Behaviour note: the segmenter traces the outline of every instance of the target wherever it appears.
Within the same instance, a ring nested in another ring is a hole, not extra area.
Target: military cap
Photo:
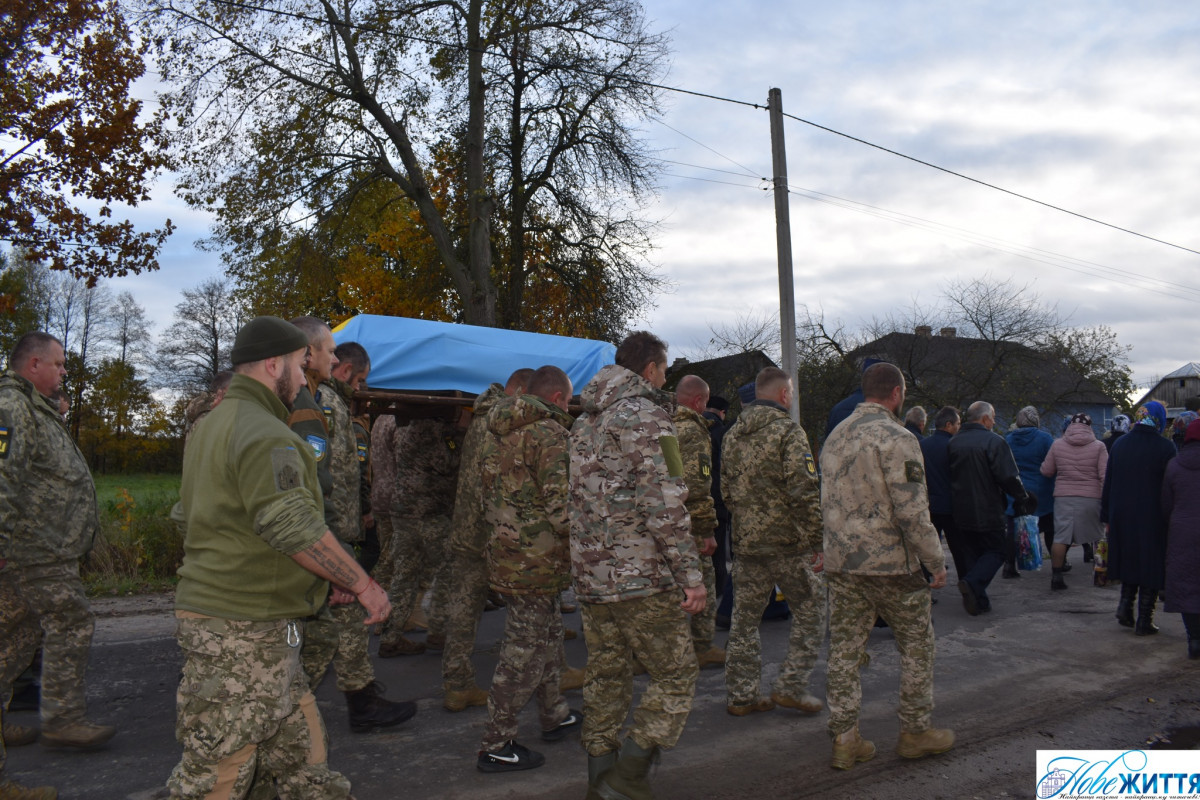
[[[308,336],[293,324],[275,316],[260,316],[250,321],[238,331],[231,354],[231,361],[235,365],[257,361],[287,354],[308,346],[309,342]]]

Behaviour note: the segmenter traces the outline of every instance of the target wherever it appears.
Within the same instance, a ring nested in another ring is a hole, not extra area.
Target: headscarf
[[[1196,412],[1190,411],[1185,411],[1178,415],[1173,422],[1173,435],[1184,436],[1189,425],[1200,417]]]
[[[1131,423],[1130,419],[1127,415],[1121,414],[1113,417],[1110,424],[1110,429],[1114,434],[1119,433],[1125,433],[1129,432]]]
[[[1187,427],[1184,442],[1186,444],[1195,441],[1200,441],[1200,417],[1190,422]]]
[[[1153,426],[1158,433],[1162,433],[1166,424],[1166,410],[1162,403],[1151,400],[1139,407],[1135,413],[1135,424]]]
[[[1040,426],[1040,419],[1039,414],[1036,408],[1032,406],[1026,406],[1018,411],[1016,417],[1016,426],[1019,428],[1035,428]]]
[[[1092,420],[1088,414],[1081,412],[1072,416],[1070,420],[1071,424],[1077,423],[1081,423],[1091,428]]]

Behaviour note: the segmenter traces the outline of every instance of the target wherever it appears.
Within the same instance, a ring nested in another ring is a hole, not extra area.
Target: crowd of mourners
[[[327,764],[326,731],[312,693],[332,668],[354,733],[393,728],[414,717],[416,704],[387,697],[371,661],[441,650],[443,707],[452,713],[487,706],[475,764],[485,774],[538,768],[546,756],[519,741],[521,709],[536,702],[539,738],[550,743],[577,734],[589,760],[578,791],[591,800],[651,799],[650,766],[683,734],[700,669],[724,667],[727,712],[738,717],[781,709],[813,716],[827,709],[832,768],[847,770],[877,753],[858,731],[862,668],[872,627],[890,626],[900,657],[898,756],[923,759],[952,749],[955,735],[932,724],[934,643],[931,591],[949,582],[942,540],[951,553],[963,606],[970,616],[992,611],[988,587],[997,574],[1014,579],[1047,547],[1053,592],[1066,590],[1070,549],[1078,544],[1097,578],[1122,585],[1116,620],[1141,636],[1154,634],[1157,601],[1184,617],[1190,658],[1200,658],[1200,420],[1178,416],[1167,439],[1167,409],[1154,400],[1115,420],[1101,440],[1086,413],[1069,416],[1058,439],[1044,429],[1037,408],[1022,408],[1006,436],[996,431],[996,410],[985,400],[936,412],[929,437],[923,408],[905,409],[906,381],[896,365],[867,360],[859,389],[832,410],[820,454],[794,417],[794,378],[771,366],[759,372],[735,422],[726,422],[729,404],[696,375],[683,375],[667,393],[667,344],[645,330],[628,335],[609,364],[578,388],[558,365],[522,367],[477,395],[470,412],[369,418],[359,399],[371,373],[370,353],[314,318],[258,317],[238,331],[228,371],[189,410],[180,502],[172,513],[185,537],[175,607],[184,665],[177,696],[177,735],[183,754],[161,795],[176,798],[346,798],[351,783]],[[65,372],[62,343],[36,331],[20,339],[0,380],[0,702],[40,655],[40,731],[4,720],[0,762],[0,800],[58,797],[53,786],[24,787],[4,777],[5,748],[30,744],[79,749],[101,748],[117,730],[88,720],[83,680],[94,622],[77,571],[98,530],[94,484],[55,399]],[[770,692],[763,692],[759,623],[781,592],[791,612],[788,648]],[[471,658],[482,613],[504,607],[504,638],[488,688],[480,686]],[[588,662],[572,669],[565,659],[563,615],[579,608]],[[830,639],[825,698],[808,691],[825,633]],[[724,650],[714,643],[720,596],[730,633]],[[572,709],[563,693],[582,688],[583,705]],[[634,704],[633,676],[645,673],[646,686]],[[405,634],[424,627],[424,642]]]

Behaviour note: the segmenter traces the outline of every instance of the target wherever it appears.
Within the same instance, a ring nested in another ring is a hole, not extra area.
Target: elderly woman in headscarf
[[[1184,411],[1177,416],[1173,421],[1171,438],[1178,451],[1182,448],[1186,435],[1186,431],[1190,423],[1194,421],[1200,417],[1195,411]]]
[[[1162,483],[1167,464],[1177,455],[1173,443],[1162,435],[1166,422],[1165,406],[1156,401],[1149,401],[1137,410],[1132,429],[1113,446],[1105,478],[1100,519],[1108,525],[1108,577],[1121,582],[1121,595],[1116,616],[1120,625],[1134,628],[1135,634],[1142,636],[1157,633],[1159,629],[1152,623],[1157,594],[1164,588],[1167,526],[1161,503]],[[1134,601],[1138,606],[1136,624],[1133,615]]]
[[[1164,611],[1181,613],[1188,638],[1188,658],[1200,660],[1200,418],[1190,422],[1185,431],[1184,438],[1179,454],[1167,465],[1162,490],[1162,506],[1168,522]]]
[[[1102,441],[1107,450],[1111,454],[1112,447],[1119,438],[1129,432],[1132,423],[1128,415],[1120,414],[1113,417],[1110,423],[1109,431]]]
[[[1016,427],[1007,433],[1005,437],[1017,465],[1022,483],[1027,491],[1038,498],[1038,506],[1035,514],[1038,518],[1040,531],[1049,550],[1053,539],[1055,502],[1053,493],[1054,481],[1044,477],[1040,468],[1054,441],[1053,435],[1040,429],[1040,415],[1034,406],[1026,406],[1017,412],[1015,420]],[[1016,578],[1020,575],[1016,567],[1017,548],[1014,527],[1015,515],[1012,498],[1009,496],[1007,509],[1008,537],[1005,549],[1005,562],[1002,578]]]
[[[1072,416],[1064,436],[1054,442],[1040,468],[1042,475],[1055,478],[1054,489],[1054,537],[1052,549],[1052,590],[1064,590],[1068,588],[1063,577],[1063,564],[1067,550],[1073,544],[1091,545],[1098,541],[1102,534],[1100,507],[1108,459],[1108,451],[1095,436],[1090,415],[1079,413]]]

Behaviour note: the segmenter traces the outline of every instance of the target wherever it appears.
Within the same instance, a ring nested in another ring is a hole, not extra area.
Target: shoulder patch
[[[669,473],[671,477],[682,477],[683,473],[683,464],[677,437],[672,435],[664,435],[659,437],[659,442]]]
[[[804,459],[806,469],[810,476],[816,476],[817,470],[814,459],[811,453],[805,453],[803,457]]]
[[[272,467],[275,485],[278,492],[284,492],[300,486],[303,464],[299,453],[295,448],[287,447],[285,448],[274,448],[271,455]]]
[[[448,449],[452,451],[457,449],[457,444],[454,437],[446,436],[445,441]]]
[[[309,434],[304,438],[312,448],[315,458],[319,462],[325,457],[327,450],[327,443],[325,438],[313,434]]]
[[[711,477],[712,471],[712,466],[711,459],[706,453],[701,453],[699,460],[700,471],[703,478]]]
[[[321,409],[326,421],[327,426],[332,427],[333,423],[333,411],[331,405],[323,405]]]
[[[913,483],[925,483],[925,478],[924,465],[922,461],[912,460],[905,460],[905,470],[906,482]]]
[[[357,450],[358,460],[363,463],[367,462],[368,456],[368,447],[366,443],[361,440],[357,442]]]
[[[0,459],[6,459],[9,453],[10,429],[8,426],[0,426]]]

